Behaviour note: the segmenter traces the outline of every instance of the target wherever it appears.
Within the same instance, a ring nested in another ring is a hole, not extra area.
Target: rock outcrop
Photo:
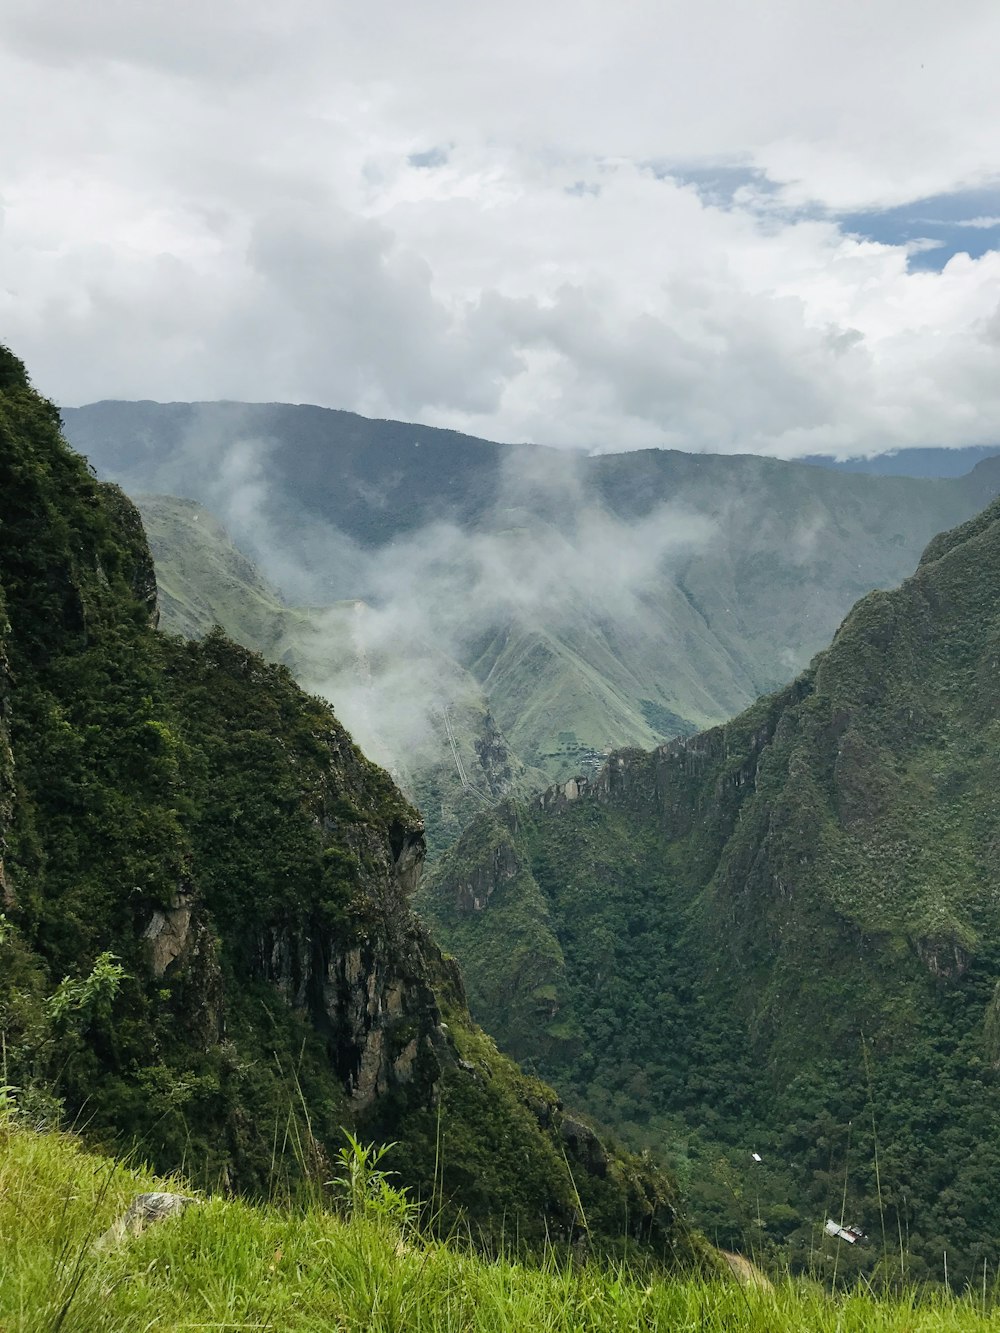
[[[171,1192],[159,1191],[138,1194],[126,1211],[95,1243],[95,1248],[101,1250],[121,1243],[128,1238],[140,1235],[151,1225],[183,1214],[189,1206],[197,1202],[196,1198]]]

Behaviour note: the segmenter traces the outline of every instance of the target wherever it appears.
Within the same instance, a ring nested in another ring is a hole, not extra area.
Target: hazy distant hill
[[[496,444],[444,431],[300,405],[104,403],[64,412],[68,436],[99,470],[135,493],[159,490],[195,499],[214,512],[285,598],[300,604],[363,600],[368,610],[354,630],[379,668],[372,679],[383,742],[403,761],[415,734],[433,727],[448,692],[435,689],[443,659],[471,673],[501,731],[525,763],[559,777],[616,744],[645,745],[720,721],[795,674],[828,639],[851,604],[871,588],[899,583],[933,533],[967,518],[997,493],[1000,465],[986,461],[963,479],[937,480],[866,476],[749,456],[698,455],[654,450],[589,458],[531,446]],[[358,680],[348,671],[328,674],[325,684],[338,707]],[[390,760],[360,721],[359,740]],[[179,600],[183,600],[176,570],[165,571]]]
[[[341,719],[359,736],[363,734],[370,754],[388,765],[425,816],[430,846],[437,848],[453,840],[476,811],[505,794],[533,790],[545,784],[545,774],[527,769],[515,756],[492,716],[480,685],[459,664],[428,647],[421,661],[434,678],[425,682],[425,692],[441,699],[441,707],[421,715],[419,727],[408,727],[393,707],[387,664],[369,655],[365,645],[365,623],[372,610],[361,600],[320,607],[289,607],[232,540],[216,518],[195,501],[163,496],[136,496],[155,563],[162,628],[197,639],[218,625],[237,641],[286,666],[310,692],[338,697]]]
[[[985,445],[960,448],[915,448],[903,449],[871,458],[856,458],[840,460],[820,455],[809,456],[801,461],[840,470],[880,475],[899,475],[913,477],[959,477],[967,474],[979,463],[1000,454],[1000,445]]]

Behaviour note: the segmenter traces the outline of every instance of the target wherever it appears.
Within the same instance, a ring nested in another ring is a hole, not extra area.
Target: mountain
[[[430,645],[410,664],[369,642],[367,627],[373,608],[359,600],[319,607],[290,607],[236,546],[220,523],[197,502],[170,497],[141,495],[135,498],[155,561],[162,629],[198,639],[219,625],[234,640],[287,667],[306,690],[337,700],[339,717],[353,733],[364,735],[366,753],[385,765],[422,812],[430,848],[449,846],[477,811],[510,793],[527,793],[547,785],[545,773],[524,767],[499,729],[480,686],[469,671]],[[440,706],[413,710],[410,704],[417,689]]]
[[[672,1183],[650,1165],[606,1150],[592,1130],[566,1112],[553,1090],[521,1073],[468,1018],[460,974],[436,947],[408,906],[424,856],[423,822],[383,771],[362,755],[326,704],[301,692],[288,673],[214,631],[196,642],[157,632],[155,573],[137,510],[117,487],[99,483],[60,437],[58,411],[32,391],[20,361],[2,348],[0,364],[0,1013],[5,1103],[34,1125],[65,1119],[107,1147],[132,1147],[162,1169],[184,1168],[199,1184],[275,1196],[303,1176],[325,1181],[344,1126],[395,1146],[388,1162],[426,1204],[434,1198],[446,1228],[464,1217],[487,1245],[513,1235],[527,1243],[591,1238],[609,1246],[635,1238],[663,1256],[690,1257],[701,1244],[678,1227]],[[276,614],[265,585],[255,585],[261,614]]]
[[[197,501],[214,513],[286,601],[300,605],[363,602],[368,611],[351,630],[373,663],[368,706],[349,716],[357,672],[326,676],[324,690],[370,749],[402,774],[416,734],[440,733],[449,689],[435,688],[447,661],[446,681],[463,672],[518,761],[550,778],[567,776],[617,745],[645,746],[717,723],[795,675],[826,642],[857,597],[905,578],[931,535],[971,516],[1000,489],[1000,463],[985,460],[966,477],[943,480],[868,476],[747,456],[714,456],[655,450],[589,457],[525,445],[502,445],[427,427],[373,420],[315,407],[274,404],[171,404],[105,402],[63,412],[68,436],[100,472],[136,494],[158,491]],[[180,601],[184,576],[164,559],[162,577]]]
[[[826,1216],[856,1224],[870,1239],[850,1248],[828,1238],[830,1268],[940,1278],[944,1251],[952,1278],[971,1281],[1000,1245],[1000,933],[1000,502],[929,544],[915,573],[897,590],[866,595],[804,674],[723,726],[643,752],[616,752],[596,777],[554,786],[532,804],[508,803],[470,827],[424,888],[420,907],[466,970],[473,1010],[515,1054],[566,1088],[631,1141],[664,1148],[691,1190],[696,1219],[723,1243],[739,1234],[805,1268],[817,1256],[817,1227]]]
[[[957,448],[906,448],[868,458],[836,459],[830,456],[816,455],[806,457],[801,461],[836,469],[878,475],[899,475],[911,477],[959,477],[968,473],[981,462],[1000,455],[1000,445],[982,445]]]

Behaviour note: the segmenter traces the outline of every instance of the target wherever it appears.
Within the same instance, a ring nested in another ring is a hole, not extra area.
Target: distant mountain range
[[[836,459],[830,456],[814,455],[805,457],[801,461],[838,470],[865,473],[873,475],[899,475],[919,478],[938,477],[957,477],[967,474],[979,463],[1000,454],[1000,445],[983,445],[955,449],[937,448],[915,448],[903,449],[869,458]]]
[[[451,432],[304,405],[103,403],[63,411],[68,438],[98,469],[136,496],[158,491],[198,502],[219,519],[271,588],[229,551],[225,576],[215,555],[194,555],[192,523],[143,504],[158,561],[167,619],[180,629],[204,629],[209,614],[260,649],[295,663],[301,679],[329,696],[360,741],[454,830],[449,783],[475,803],[495,798],[503,767],[552,779],[595,765],[615,745],[645,746],[716,723],[792,677],[828,639],[850,606],[870,589],[899,583],[933,534],[972,515],[1000,490],[1000,460],[983,460],[966,476],[942,479],[877,476],[760,458],[654,451],[585,457],[533,446],[496,444]],[[290,608],[340,605],[321,616]],[[225,542],[206,516],[199,531]]]

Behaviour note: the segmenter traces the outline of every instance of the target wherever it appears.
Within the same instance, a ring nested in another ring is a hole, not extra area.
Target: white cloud
[[[884,207],[985,182],[996,169],[1000,11],[992,0],[940,5],[854,0],[827,7],[605,1],[367,3],[150,3],[1,0],[0,114],[10,127],[0,150],[0,333],[27,361],[42,389],[66,403],[106,397],[293,399],[448,424],[488,435],[608,449],[658,444],[790,454],[1000,441],[1000,379],[994,330],[1000,305],[999,255],[952,258],[941,273],[907,270],[907,249],[849,237],[822,210]],[[775,189],[749,184],[728,203],[713,203],[651,163],[739,163],[770,178]]]

